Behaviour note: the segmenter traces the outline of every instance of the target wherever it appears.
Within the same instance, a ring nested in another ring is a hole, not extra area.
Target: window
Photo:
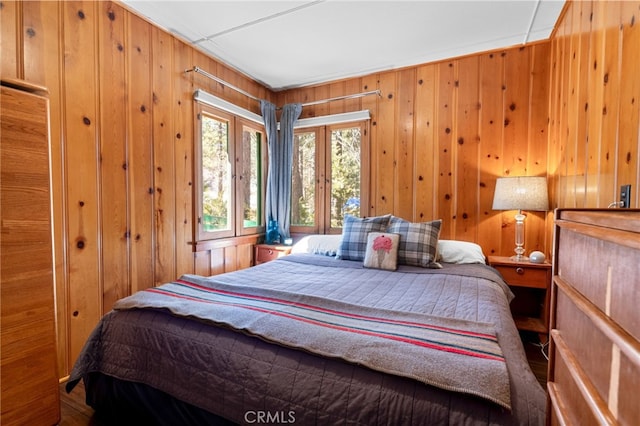
[[[348,214],[359,216],[366,214],[368,203],[368,188],[369,160],[367,122],[359,122],[328,126],[298,129],[294,133],[292,184],[292,207],[291,228],[292,232],[309,233],[339,233],[342,226],[344,216]]]
[[[317,223],[316,212],[319,210],[320,200],[316,199],[316,194],[323,186],[320,182],[324,180],[323,175],[316,167],[317,163],[322,163],[321,159],[316,153],[316,140],[322,140],[318,135],[319,131],[323,133],[324,128],[309,131],[295,132],[294,135],[293,154],[292,173],[292,190],[291,227],[317,227]]]
[[[264,177],[263,166],[265,162],[266,144],[263,130],[258,124],[235,115],[203,104],[198,103],[196,156],[196,175],[197,239],[204,240],[263,232],[262,203],[264,192]]]
[[[242,206],[241,219],[243,229],[254,229],[262,224],[262,169],[263,133],[246,124],[242,123],[242,156],[241,171],[239,172],[238,199],[242,200]]]

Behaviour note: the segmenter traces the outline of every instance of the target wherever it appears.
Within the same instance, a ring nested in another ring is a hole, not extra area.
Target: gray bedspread
[[[112,312],[105,316],[88,341],[71,374],[68,390],[87,373],[99,372],[116,378],[150,385],[179,399],[238,423],[247,423],[247,413],[266,412],[274,418],[286,418],[302,424],[543,424],[546,398],[543,390],[529,369],[519,336],[509,312],[508,302],[512,295],[494,270],[483,265],[448,265],[442,270],[403,267],[394,272],[362,268],[360,263],[313,255],[294,255],[247,269],[206,279],[218,284],[250,287],[263,286],[277,291],[301,294],[369,308],[375,308],[492,324],[507,365],[512,410],[473,396],[439,389],[409,378],[386,374],[360,365],[267,342],[255,336],[212,325],[199,319],[177,317],[163,310],[139,309]],[[446,373],[450,367],[441,363],[430,367]],[[477,374],[489,385],[490,377]]]

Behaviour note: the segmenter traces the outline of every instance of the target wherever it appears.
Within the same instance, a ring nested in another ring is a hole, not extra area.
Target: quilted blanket
[[[446,424],[487,425],[543,425],[547,396],[529,368],[521,340],[508,307],[513,296],[496,270],[484,265],[446,265],[437,270],[402,266],[396,271],[365,269],[361,263],[319,255],[292,255],[251,268],[210,277],[185,276],[184,282],[143,293],[147,297],[170,299],[157,291],[176,290],[203,301],[195,302],[203,312],[232,309],[235,315],[253,319],[235,323],[239,330],[219,320],[177,315],[167,308],[117,309],[105,315],[90,336],[75,364],[66,387],[69,392],[84,378],[88,403],[99,412],[123,412],[122,408],[146,407],[145,412],[153,414],[154,424],[216,424],[220,418],[239,424],[248,424],[256,413],[293,413],[297,424],[403,425]],[[422,339],[438,342],[433,345],[444,349],[453,342],[431,326],[472,332],[490,337],[455,342],[476,352],[489,352],[504,359],[508,373],[509,405],[494,402],[475,394],[449,390],[423,383],[441,376],[463,375],[484,393],[504,377],[495,371],[483,375],[481,364],[499,362],[432,348],[423,351],[419,346],[395,341],[392,333],[406,333],[415,341]],[[320,330],[342,355],[319,355],[297,345],[314,344]],[[389,373],[374,368],[420,368],[420,359],[434,371],[425,373],[426,381]],[[294,340],[281,343],[259,334],[275,323],[290,330],[283,334]],[[344,361],[355,350],[345,345],[348,333],[369,343],[358,351],[358,360]],[[479,364],[461,373],[456,367],[457,362],[429,361],[422,357],[460,358]],[[336,329],[320,325],[302,326],[305,315],[322,324],[341,316]],[[384,351],[376,347],[389,342],[397,346],[392,361],[385,364]],[[389,338],[345,331],[337,327],[367,328],[368,332],[383,331]],[[177,420],[170,414],[182,416],[187,411],[194,416],[206,415],[207,421]],[[421,325],[417,330],[387,322],[387,318]],[[269,311],[282,311],[282,316],[257,312],[256,306]],[[220,290],[236,292],[231,299]],[[364,362],[376,361],[377,366],[363,366]],[[491,347],[496,337],[499,351]],[[170,396],[172,404],[165,403],[164,396]]]
[[[488,324],[412,313],[398,312],[350,304],[317,297],[264,288],[227,285],[197,276],[186,275],[175,282],[142,291],[121,300],[114,306],[116,310],[143,308],[167,309],[174,315],[196,318],[227,326],[285,346],[301,349],[320,355],[339,358],[383,372],[412,378],[433,386],[483,397],[510,410],[509,379],[505,361],[493,327]],[[448,364],[449,368],[432,368]]]

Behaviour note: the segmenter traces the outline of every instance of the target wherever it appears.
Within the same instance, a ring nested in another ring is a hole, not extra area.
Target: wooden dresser
[[[591,210],[558,209],[555,216],[553,278],[552,282],[548,387],[549,395],[548,424],[584,425],[609,424],[640,425],[640,210],[623,209]]]
[[[0,422],[3,426],[16,425],[56,425],[60,418],[59,390],[56,359],[55,319],[49,157],[48,99],[46,89],[23,82],[3,80],[1,89],[0,180],[0,215],[1,227],[0,258],[1,268],[0,291],[0,310],[1,332],[0,355],[1,406]]]

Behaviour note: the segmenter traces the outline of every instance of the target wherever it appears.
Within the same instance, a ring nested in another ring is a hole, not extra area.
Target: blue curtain
[[[274,166],[277,162],[278,155],[277,152],[279,147],[276,114],[276,106],[272,103],[261,99],[260,105],[266,131],[268,150],[268,171],[266,189],[265,212],[266,223],[268,224],[270,220],[276,220],[277,214],[277,176],[275,172]]]
[[[274,104],[263,100],[260,105],[267,135],[269,169],[267,178],[265,212],[267,223],[271,220],[277,221],[281,238],[290,238],[291,190],[292,167],[293,157],[293,145],[294,133],[293,128],[302,111],[302,105],[298,103],[284,105],[280,122],[280,131],[278,131]]]
[[[278,170],[278,176],[279,180],[278,185],[277,206],[277,219],[282,238],[290,238],[291,200],[292,173],[293,161],[293,153],[294,125],[302,111],[302,105],[299,103],[284,105],[280,123],[280,148]]]

